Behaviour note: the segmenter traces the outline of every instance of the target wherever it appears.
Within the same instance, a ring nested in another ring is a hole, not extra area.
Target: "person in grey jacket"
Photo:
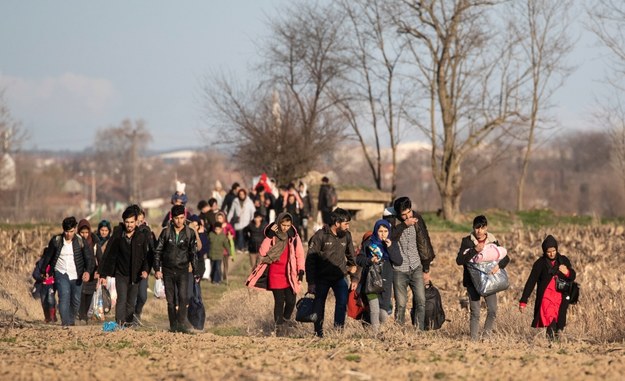
[[[170,331],[186,332],[190,327],[187,318],[187,308],[189,300],[188,283],[189,272],[188,268],[191,263],[194,277],[197,283],[201,277],[197,263],[197,237],[194,231],[185,224],[186,219],[183,205],[174,205],[171,209],[172,220],[169,226],[161,231],[154,253],[154,267],[156,280],[163,278],[165,289],[170,327]]]

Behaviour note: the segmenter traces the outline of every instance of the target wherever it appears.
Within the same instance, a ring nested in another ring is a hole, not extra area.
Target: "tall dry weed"
[[[535,292],[531,296],[529,306],[523,314],[518,311],[518,301],[533,262],[542,255],[541,242],[548,233],[554,235],[559,242],[559,251],[569,257],[577,273],[577,279],[581,286],[580,303],[569,308],[568,323],[564,334],[565,340],[594,343],[625,341],[625,328],[622,324],[625,314],[625,300],[623,296],[625,277],[625,263],[622,258],[625,251],[625,229],[619,226],[565,226],[537,230],[518,230],[496,235],[502,245],[508,248],[511,261],[507,269],[510,279],[510,288],[498,295],[499,304],[496,331],[492,339],[504,345],[511,342],[531,344],[537,340],[544,340],[544,330],[530,328]],[[0,230],[0,311],[3,319],[12,315],[16,308],[18,317],[24,320],[37,320],[42,318],[40,303],[30,297],[30,272],[41,251],[53,233],[52,229],[37,228],[30,230]],[[467,342],[469,335],[469,312],[462,305],[467,297],[462,282],[462,267],[454,263],[463,233],[431,233],[432,240],[437,256],[431,271],[433,284],[439,288],[448,320],[440,331],[423,333],[424,337]],[[273,334],[273,300],[272,293],[233,287],[217,302],[207,306],[207,329],[218,330],[224,334],[260,336]],[[367,337],[371,334],[361,323],[348,318],[345,329],[340,332],[333,330],[334,299],[331,292],[326,305],[325,328],[328,338]],[[159,329],[167,326],[166,302],[161,300],[147,302],[144,312],[144,320],[163,323],[153,324]],[[385,340],[400,342],[422,334],[411,328],[394,325],[392,317],[381,332]],[[294,336],[305,337],[313,335],[312,324],[301,324],[291,332]],[[487,311],[483,306],[482,325]]]

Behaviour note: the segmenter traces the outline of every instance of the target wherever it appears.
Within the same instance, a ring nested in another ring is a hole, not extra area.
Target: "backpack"
[[[329,186],[328,190],[327,195],[328,206],[334,207],[337,206],[338,202],[338,198],[336,190],[333,186]]]
[[[443,309],[441,296],[439,290],[433,286],[431,280],[427,286],[426,284],[425,293],[426,297],[425,308],[425,330],[435,330],[440,329],[445,321],[445,313]]]

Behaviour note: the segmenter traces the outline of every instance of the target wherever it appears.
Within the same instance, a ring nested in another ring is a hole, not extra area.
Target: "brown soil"
[[[205,332],[190,334],[166,332],[167,322],[165,301],[150,297],[144,315],[144,327],[104,333],[100,322],[63,331],[59,326],[42,324],[39,302],[27,297],[28,274],[3,271],[0,279],[0,380],[101,380],[122,379],[257,380],[309,379],[330,380],[413,380],[426,379],[575,380],[620,379],[625,370],[625,348],[622,323],[624,307],[620,278],[624,272],[624,265],[616,260],[594,256],[585,249],[582,243],[595,236],[604,244],[609,233],[585,234],[585,239],[564,238],[565,232],[559,232],[563,235],[561,251],[569,254],[583,281],[583,299],[570,309],[569,324],[560,342],[548,343],[543,331],[530,328],[531,313],[520,314],[516,308],[519,294],[536,253],[536,244],[522,246],[523,237],[505,236],[515,260],[509,269],[512,285],[500,298],[497,331],[489,341],[475,343],[468,341],[468,312],[457,302],[465,296],[460,285],[461,271],[453,262],[460,234],[432,234],[438,257],[433,269],[433,280],[442,293],[448,320],[440,331],[421,332],[389,322],[375,339],[360,323],[349,319],[343,332],[333,331],[329,326],[326,339],[312,338],[312,326],[301,324],[290,331],[288,337],[277,337],[272,333],[271,312],[273,301],[270,293],[249,291],[241,286],[249,270],[246,256],[239,256],[233,266],[229,286],[203,285],[207,315]],[[625,246],[623,235],[609,238],[615,252]],[[329,298],[325,324],[332,324],[333,299]],[[582,259],[582,253],[594,259]]]

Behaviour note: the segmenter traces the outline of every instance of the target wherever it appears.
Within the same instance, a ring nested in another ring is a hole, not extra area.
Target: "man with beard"
[[[125,209],[122,215],[123,222],[115,229],[106,249],[103,259],[103,263],[100,276],[104,285],[106,281],[106,276],[114,276],[117,293],[117,299],[115,315],[115,319],[118,324],[130,326],[138,324],[135,314],[135,307],[141,281],[148,277],[149,270],[148,255],[151,237],[148,233],[137,228],[139,209],[136,205],[131,205]]]
[[[340,328],[344,327],[347,306],[348,288],[348,282],[345,276],[356,273],[356,266],[354,256],[354,248],[349,228],[351,217],[348,211],[338,208],[331,213],[331,225],[325,225],[313,235],[309,243],[305,266],[309,293],[315,294],[314,311],[317,315],[317,319],[314,324],[315,335],[323,338],[323,329],[325,305],[329,289],[333,290],[336,302],[334,320],[334,326]]]

